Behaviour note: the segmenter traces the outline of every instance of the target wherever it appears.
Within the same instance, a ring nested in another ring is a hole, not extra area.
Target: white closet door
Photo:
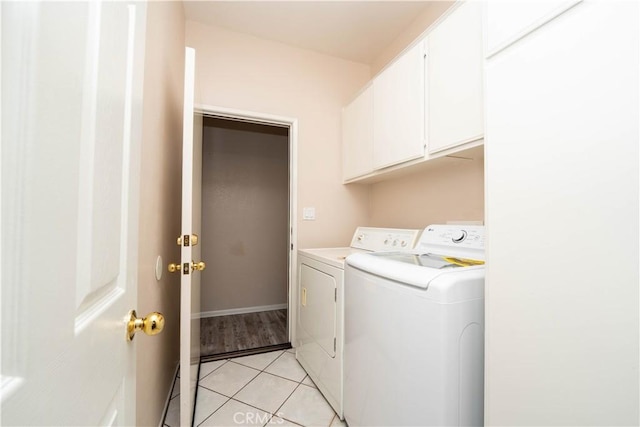
[[[487,61],[486,221],[487,237],[485,423],[491,425],[638,425],[639,393],[638,369],[639,311],[639,226],[640,8],[637,2],[583,2]]]

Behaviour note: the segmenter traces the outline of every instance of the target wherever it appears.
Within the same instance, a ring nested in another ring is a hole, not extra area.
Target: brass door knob
[[[206,266],[205,262],[202,261],[197,263],[194,261],[192,261],[191,267],[192,271],[199,270],[197,271],[201,271],[205,270]]]
[[[136,311],[131,309],[128,316],[128,320],[126,328],[126,333],[127,341],[132,341],[135,335],[138,331],[142,331],[147,335],[157,335],[163,330],[165,322],[164,316],[158,312],[153,312],[142,318],[137,318]]]
[[[168,271],[172,273],[178,271],[176,272],[180,272],[181,268],[181,267],[180,263],[174,264],[176,263],[169,263],[167,267]]]

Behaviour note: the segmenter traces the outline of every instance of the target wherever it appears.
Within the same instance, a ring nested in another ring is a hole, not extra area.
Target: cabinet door
[[[427,93],[428,105],[426,113],[428,120],[428,149],[430,153],[445,149],[482,138],[483,134],[483,71],[482,32],[482,4],[478,2],[469,2],[461,5],[428,35],[427,60],[428,64]]]
[[[373,160],[374,170],[393,165],[424,156],[424,48],[423,43],[418,43],[395,62],[374,79],[373,85],[374,111]]]
[[[372,160],[373,152],[373,89],[370,85],[365,91],[361,93],[358,97],[343,109],[342,117],[343,155],[343,177],[344,181],[368,174],[373,170]]]

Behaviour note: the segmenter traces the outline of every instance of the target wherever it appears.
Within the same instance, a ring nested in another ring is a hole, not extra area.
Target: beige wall
[[[483,156],[472,160],[450,159],[430,169],[400,178],[371,185],[371,225],[381,227],[423,228],[430,224],[459,220],[484,220],[484,171]]]
[[[141,179],[140,233],[139,240],[139,275],[137,313],[142,316],[151,311],[161,311],[166,317],[165,331],[155,337],[139,336],[133,341],[137,348],[137,405],[136,426],[156,426],[160,423],[165,403],[179,357],[179,276],[167,274],[166,269],[160,282],[155,279],[156,256],[161,255],[165,264],[178,258],[180,253],[175,241],[180,231],[181,159],[183,84],[184,68],[184,16],[181,2],[153,2],[148,3],[144,91]]]
[[[291,117],[298,119],[298,237],[298,248],[347,245],[355,227],[368,222],[368,188],[361,186],[343,186],[341,182],[341,108],[369,80],[370,71],[368,66],[214,27],[187,20],[186,36],[187,45],[196,48],[196,68],[201,90],[201,99],[204,104]],[[301,221],[302,210],[304,206],[316,207],[317,221]]]
[[[287,275],[289,202],[288,151],[289,141],[287,129],[205,118],[203,142],[202,205],[202,258],[206,260],[208,268],[202,272],[201,291],[201,311],[205,313],[211,311],[281,304],[287,304]]]

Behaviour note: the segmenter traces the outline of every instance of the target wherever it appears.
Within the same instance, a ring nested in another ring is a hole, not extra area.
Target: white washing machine
[[[349,426],[483,426],[484,306],[484,227],[478,226],[431,225],[425,229],[416,248],[408,253],[355,254],[348,257],[345,273],[345,344],[344,414]]]
[[[343,363],[344,273],[345,257],[355,253],[370,253],[376,251],[403,251],[413,249],[421,230],[358,227],[355,232],[350,247],[338,248],[300,249],[298,253],[298,311],[295,343],[297,359],[342,420],[343,418]]]

